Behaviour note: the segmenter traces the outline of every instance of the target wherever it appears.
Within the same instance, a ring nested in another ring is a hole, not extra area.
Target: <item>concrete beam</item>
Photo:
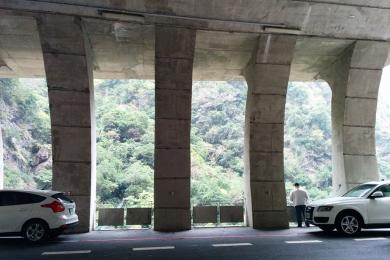
[[[245,134],[245,171],[247,220],[249,225],[255,228],[288,228],[288,216],[286,206],[286,194],[284,180],[283,162],[284,116],[287,87],[290,74],[290,68],[296,44],[296,37],[266,34],[260,36],[251,61],[243,72],[248,84],[248,94],[246,111]]]
[[[387,64],[390,52],[390,43],[370,41],[358,41],[349,47],[345,52],[341,54],[336,62],[326,70],[322,71],[320,75],[323,79],[327,80],[332,89],[332,147],[333,187],[336,195],[341,195],[351,188],[361,183],[369,181],[379,180],[377,165],[375,143],[375,129],[377,98],[381,77],[383,67]]]
[[[194,30],[183,28],[157,26],[155,30],[156,35],[155,40],[156,47],[155,52],[156,116],[155,135],[155,162],[154,203],[155,207],[154,228],[159,231],[175,231],[191,229],[190,192],[190,177],[191,173],[190,154],[191,103],[192,89],[192,73],[196,35]]]
[[[20,11],[43,12],[55,13],[89,17],[102,18],[101,11],[108,10],[125,13],[115,20],[131,21],[133,16],[125,14],[143,15],[146,24],[163,24],[171,26],[182,26],[195,29],[207,29],[221,31],[262,32],[266,26],[283,28],[283,27],[300,29],[303,34],[310,35],[343,38],[388,40],[390,36],[390,31],[388,27],[390,8],[381,1],[359,1],[359,4],[343,1],[331,0],[333,1],[285,0],[272,1],[266,0],[253,0],[231,1],[209,0],[161,1],[138,0],[134,1],[76,1],[52,0],[44,1],[22,0],[0,0],[0,9]]]
[[[52,15],[43,15],[38,17],[38,28],[42,49],[46,75],[50,108],[53,155],[53,189],[63,191],[70,192],[70,197],[75,200],[77,207],[76,211],[79,217],[79,224],[75,230],[77,232],[89,232],[93,226],[95,207],[95,166],[96,162],[95,149],[94,95],[93,88],[90,48],[88,43],[85,39],[83,28],[80,18],[70,16]]]

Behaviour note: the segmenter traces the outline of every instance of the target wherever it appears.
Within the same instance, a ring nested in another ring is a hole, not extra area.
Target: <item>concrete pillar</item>
[[[3,146],[2,131],[2,127],[0,123],[0,189],[3,189],[4,187],[4,153]]]
[[[290,72],[290,66],[293,56],[296,40],[295,36],[263,34],[259,39],[257,48],[250,63],[243,72],[248,85],[248,94],[246,107],[245,138],[245,169],[247,221],[249,225],[255,228],[288,228],[288,217],[286,205],[286,195],[284,179],[284,162],[283,158],[284,136],[284,114],[287,89]]]
[[[379,176],[377,166],[375,143],[375,130],[376,112],[378,91],[381,78],[382,70],[386,63],[389,56],[389,43],[370,41],[357,41],[341,55],[339,60],[332,66],[320,73],[320,76],[328,82],[332,89],[332,156],[333,178],[333,187],[335,195],[341,195],[353,187],[364,182],[378,180]]]
[[[190,181],[191,173],[190,150],[191,106],[192,84],[192,72],[196,32],[191,29],[160,26],[156,26],[155,43],[155,83],[156,95],[155,147],[154,210],[154,229],[161,231],[175,231],[191,229],[190,194]]]
[[[75,200],[80,223],[75,232],[88,232],[92,229],[95,203],[95,166],[96,162],[95,149],[94,93],[93,88],[93,78],[91,66],[89,45],[84,35],[80,18],[70,16],[54,15],[43,15],[39,17],[38,25],[45,67],[50,109],[53,156],[53,190],[70,192],[71,198]]]

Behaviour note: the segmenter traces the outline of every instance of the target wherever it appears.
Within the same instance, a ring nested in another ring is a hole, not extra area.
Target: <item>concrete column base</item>
[[[245,172],[247,220],[248,224],[254,228],[261,229],[278,229],[289,228],[288,219],[283,165],[284,115],[287,88],[290,72],[290,66],[295,48],[296,37],[264,34],[259,39],[257,48],[254,53],[251,61],[243,72],[248,84],[248,92],[246,112],[245,135]]]
[[[190,192],[191,173],[190,150],[191,108],[192,84],[192,71],[196,32],[190,29],[160,26],[156,26],[156,53],[155,58],[156,82],[156,111],[155,140],[155,155],[154,204],[154,229],[158,231],[172,232],[191,229]]]
[[[80,18],[70,16],[54,15],[43,15],[39,17],[38,26],[44,60],[50,108],[53,156],[53,190],[69,192],[71,197],[76,203],[76,212],[79,218],[79,226],[69,231],[78,233],[91,231],[93,224],[93,217],[95,209],[95,166],[96,162],[95,149],[95,137],[93,79],[89,50],[89,46],[85,40]]]
[[[375,143],[375,129],[377,98],[381,77],[382,69],[385,65],[389,56],[390,48],[390,44],[385,42],[365,41],[356,41],[340,58],[334,65],[321,73],[321,77],[327,81],[332,89],[332,153],[333,181],[334,195],[342,195],[350,189],[364,182],[379,180],[377,165]]]

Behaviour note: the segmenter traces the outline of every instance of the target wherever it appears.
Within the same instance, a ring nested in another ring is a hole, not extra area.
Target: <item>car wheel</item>
[[[332,225],[319,225],[318,227],[325,232],[331,232],[333,231],[335,227]]]
[[[360,216],[353,212],[345,212],[340,215],[337,220],[337,231],[345,235],[351,236],[355,235],[361,231],[362,223]]]
[[[40,220],[34,220],[27,222],[24,226],[22,232],[23,237],[30,242],[36,243],[44,241],[48,238],[49,233],[49,229],[48,226],[44,221]]]

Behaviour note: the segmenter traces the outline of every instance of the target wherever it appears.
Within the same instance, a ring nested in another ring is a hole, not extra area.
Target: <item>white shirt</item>
[[[303,190],[298,189],[292,192],[291,191],[290,197],[290,201],[292,201],[294,206],[303,205],[305,205],[308,199],[308,197],[307,192]]]

